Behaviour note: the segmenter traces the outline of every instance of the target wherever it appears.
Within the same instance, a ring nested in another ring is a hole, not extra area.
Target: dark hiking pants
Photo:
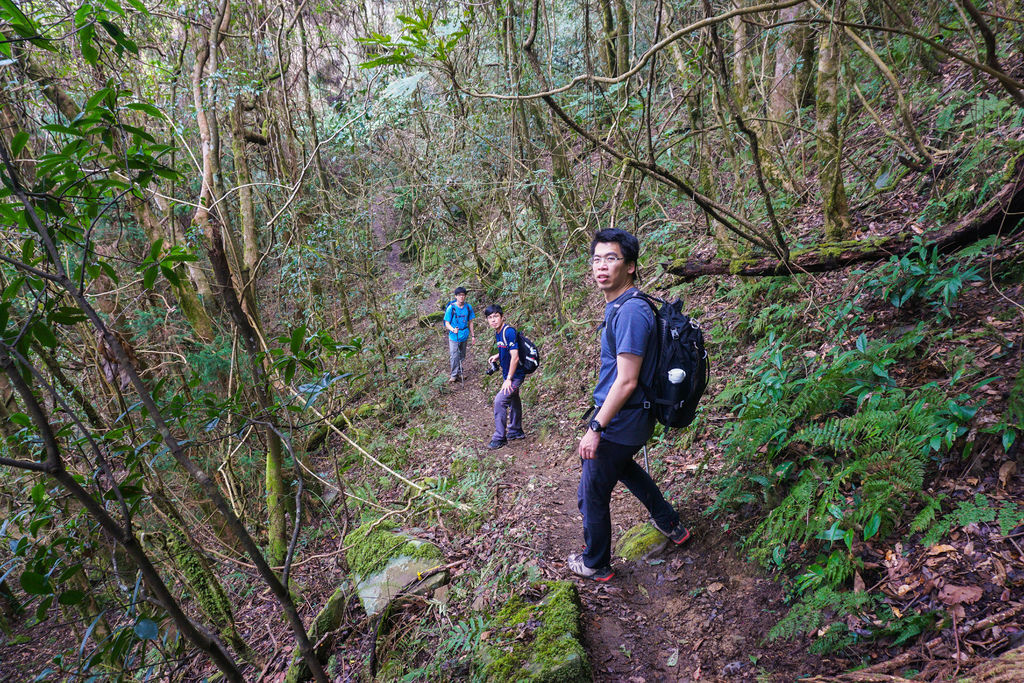
[[[614,443],[602,439],[597,448],[595,458],[582,461],[582,472],[578,492],[578,506],[583,517],[584,539],[586,546],[583,556],[583,562],[587,567],[601,568],[611,565],[611,533],[610,502],[612,492],[619,480],[645,506],[651,517],[664,529],[670,529],[678,523],[679,517],[647,472],[632,459],[643,445],[629,446]]]

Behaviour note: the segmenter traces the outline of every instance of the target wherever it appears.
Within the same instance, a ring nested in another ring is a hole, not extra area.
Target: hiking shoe
[[[499,449],[505,446],[507,442],[505,439],[492,439],[487,446],[488,449],[493,450]]]
[[[567,566],[574,574],[600,582],[606,582],[614,577],[614,572],[610,566],[596,569],[588,567],[584,564],[582,554],[572,554],[566,559]]]
[[[518,433],[516,434],[508,434],[506,438],[507,441],[512,441],[519,440],[527,438],[526,437],[525,433]]]
[[[672,542],[677,545],[681,545],[690,539],[690,531],[680,523],[677,522],[674,527],[668,530],[662,528],[655,520],[651,519],[650,522],[655,529],[666,537]]]
[[[455,376],[450,376],[448,380],[448,383],[454,383],[457,381],[457,377]]]

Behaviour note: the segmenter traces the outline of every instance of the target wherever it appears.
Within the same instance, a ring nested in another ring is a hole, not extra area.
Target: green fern
[[[837,623],[850,614],[859,615],[871,612],[876,607],[877,599],[866,593],[858,593],[840,592],[826,585],[806,595],[791,608],[788,614],[775,625],[768,633],[768,640],[791,639],[801,634],[811,634],[821,629],[827,622]]]
[[[922,532],[931,527],[941,509],[941,503],[947,497],[946,494],[941,494],[935,497],[928,496],[927,494],[922,494],[921,498],[925,501],[925,505],[910,524],[910,531],[916,533]]]
[[[475,649],[479,643],[480,636],[486,628],[488,622],[481,616],[475,616],[467,620],[456,623],[451,634],[440,644],[439,652],[446,655],[456,655],[469,652]]]
[[[997,516],[1000,527],[1001,534],[1005,536],[1009,535],[1018,527],[1024,524],[1024,507],[1020,507],[1010,501],[1006,505],[1000,508]]]
[[[974,524],[993,522],[998,519],[1002,533],[1006,535],[1024,521],[1024,511],[1020,510],[1015,503],[1009,503],[994,509],[983,494],[976,494],[973,501],[960,501],[955,509],[933,524],[921,540],[924,545],[933,545],[937,543],[954,528],[962,527]],[[919,529],[923,525],[916,525],[917,519],[912,529]]]

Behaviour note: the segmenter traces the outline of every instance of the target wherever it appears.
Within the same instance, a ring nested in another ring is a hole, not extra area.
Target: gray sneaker
[[[675,526],[668,530],[662,528],[655,520],[651,519],[650,522],[655,529],[665,536],[676,545],[682,545],[690,539],[690,531],[680,523],[677,522]]]
[[[582,554],[572,554],[566,560],[567,566],[574,574],[600,582],[607,582],[615,576],[614,571],[611,567],[597,568],[591,568],[586,566],[583,561]]]

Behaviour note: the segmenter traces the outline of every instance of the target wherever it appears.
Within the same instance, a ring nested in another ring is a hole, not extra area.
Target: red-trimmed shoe
[[[613,578],[615,574],[613,569],[610,566],[597,569],[588,567],[584,564],[582,554],[571,554],[566,561],[569,570],[582,577],[591,579],[600,582],[606,582]]]
[[[687,542],[691,536],[690,531],[680,523],[677,522],[676,525],[669,530],[663,529],[655,520],[651,519],[650,522],[655,529],[662,534],[667,537],[670,541],[676,545],[681,545]]]

